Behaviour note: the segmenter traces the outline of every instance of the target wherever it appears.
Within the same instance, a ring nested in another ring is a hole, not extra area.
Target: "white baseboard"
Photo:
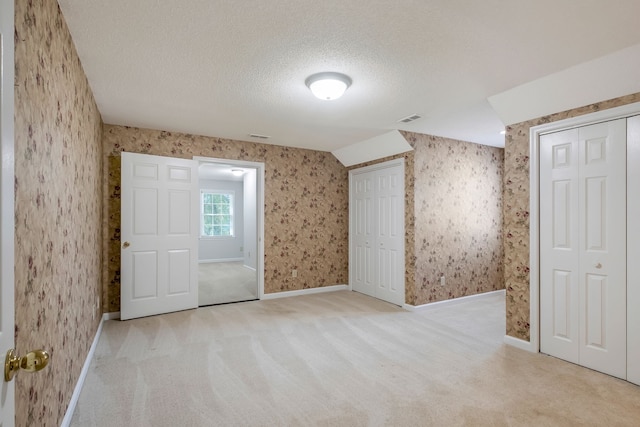
[[[61,423],[61,427],[69,427],[77,405],[79,397],[91,363],[93,359],[98,342],[102,332],[104,321],[113,319],[109,316],[116,314],[119,320],[120,314],[118,311],[118,313],[104,313],[97,330],[78,379],[68,406],[64,417]]]
[[[348,285],[333,285],[331,286],[319,287],[300,290],[288,291],[265,294],[262,298],[264,300],[281,298],[313,294],[329,292],[346,290],[350,289]]]
[[[506,335],[504,337],[504,343],[511,346],[530,352],[538,352],[534,348],[531,342],[527,341],[517,338]]]
[[[244,261],[244,258],[225,258],[223,259],[208,259],[198,260],[199,265],[200,264],[211,263],[230,262],[235,262]]]
[[[256,268],[246,265],[243,265],[243,267],[253,271],[255,272],[256,270],[257,272]]]
[[[421,311],[453,305],[474,300],[492,297],[496,296],[498,294],[504,294],[506,290],[498,290],[484,293],[471,295],[447,300],[434,302],[420,305],[416,306],[408,304],[404,304],[402,307],[406,310],[411,311]]]
[[[111,312],[109,313],[104,313],[103,316],[103,321],[108,320],[120,320],[121,317],[121,313],[119,312]]]

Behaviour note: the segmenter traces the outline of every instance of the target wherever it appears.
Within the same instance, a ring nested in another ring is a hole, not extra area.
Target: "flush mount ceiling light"
[[[242,176],[244,172],[244,170],[240,169],[232,169],[231,172],[234,176]]]
[[[316,97],[322,100],[334,100],[340,98],[353,81],[347,76],[343,74],[335,72],[322,72],[311,75],[306,79],[305,83]]]

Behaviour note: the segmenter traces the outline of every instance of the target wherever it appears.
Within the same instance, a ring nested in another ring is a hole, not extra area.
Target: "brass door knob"
[[[28,372],[35,372],[40,370],[47,366],[49,359],[49,354],[43,350],[38,350],[32,351],[21,357],[16,357],[14,349],[10,349],[7,353],[5,360],[4,380],[7,382],[11,381],[17,372],[21,370]]]
[[[124,248],[128,248],[130,246],[130,242],[126,241],[122,244],[123,249]]]

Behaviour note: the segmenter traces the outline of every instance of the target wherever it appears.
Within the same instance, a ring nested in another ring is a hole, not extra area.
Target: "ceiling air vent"
[[[253,133],[248,135],[253,138],[264,139],[269,139],[270,137],[270,136],[259,134],[258,134]]]
[[[397,121],[403,123],[408,123],[416,120],[421,118],[421,116],[416,114],[415,114],[408,116]]]

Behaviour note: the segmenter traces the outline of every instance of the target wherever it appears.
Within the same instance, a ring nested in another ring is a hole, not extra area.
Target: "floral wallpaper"
[[[529,164],[529,132],[531,127],[561,120],[640,101],[640,93],[609,100],[519,123],[507,127],[505,147],[504,194],[504,269],[506,293],[506,323],[507,335],[528,341],[530,337],[529,267],[529,213],[530,209]]]
[[[16,426],[60,426],[101,318],[101,270],[102,186],[101,118],[63,17],[55,0],[38,1],[16,1],[15,6],[15,267],[16,348],[19,355],[41,347],[51,354],[50,365],[36,374],[20,374],[16,376]]]
[[[185,158],[196,156],[265,162],[265,293],[304,289],[348,283],[348,186],[347,171],[331,153],[264,144],[154,130],[109,125],[105,125],[103,133],[105,177],[105,217],[104,260],[105,312],[116,312],[120,309],[120,153],[124,151]],[[299,272],[295,279],[291,274],[293,268]]]
[[[428,135],[412,134],[407,136],[415,150],[415,246],[416,266],[415,277],[417,305],[503,289],[502,204],[503,149]],[[440,278],[445,275],[445,286],[440,285]]]

